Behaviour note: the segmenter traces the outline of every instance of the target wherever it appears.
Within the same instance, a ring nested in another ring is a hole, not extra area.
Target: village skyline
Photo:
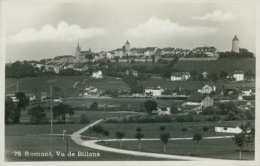
[[[48,3],[41,1],[39,2],[14,2],[4,3],[9,9],[4,11],[5,15],[6,29],[6,47],[5,52],[6,62],[20,60],[38,60],[63,55],[74,55],[76,46],[79,41],[82,50],[88,50],[90,47],[93,52],[108,51],[116,49],[128,40],[131,44],[131,47],[156,47],[160,48],[169,47],[188,49],[204,46],[214,46],[220,51],[230,51],[231,44],[230,40],[236,35],[240,38],[242,48],[246,48],[255,54],[255,10],[251,10],[254,6],[249,3],[240,3],[236,4],[228,3],[219,3],[214,5],[203,3],[186,4],[166,3],[146,3],[128,2],[111,4],[107,3]]]

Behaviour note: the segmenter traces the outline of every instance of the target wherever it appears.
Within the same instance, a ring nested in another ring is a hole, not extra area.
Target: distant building
[[[185,81],[189,79],[190,77],[190,72],[173,72],[171,75],[171,81]]]
[[[18,102],[19,100],[15,97],[15,93],[11,93],[13,94],[6,94],[6,98],[9,97],[14,101],[12,102]]]
[[[98,70],[100,71],[93,71],[92,76],[92,78],[103,78],[102,73],[102,71]]]
[[[47,92],[41,92],[41,100],[46,100],[47,96]]]
[[[145,88],[145,93],[147,94],[151,94],[153,96],[160,96],[164,90],[164,89],[159,86],[157,88],[151,87],[149,87]]]
[[[239,127],[242,125],[242,121],[219,121],[215,126],[215,132],[230,133],[241,133],[242,131],[243,130]]]
[[[214,47],[210,46],[206,46],[202,47],[198,47],[194,49],[193,48],[193,53],[196,53],[194,54],[199,53],[204,53],[208,55],[209,56],[213,56],[217,51],[218,50]]]
[[[137,77],[138,75],[138,71],[130,69],[131,70],[127,70],[126,73],[126,75],[130,75],[130,72],[133,76]]]
[[[182,105],[182,106],[191,105],[198,105],[204,107],[214,106],[213,105],[213,101],[209,96],[198,93],[195,93],[191,95]]]
[[[170,107],[159,107],[158,105],[157,110],[153,110],[152,113],[152,115],[170,115],[171,114],[170,109]]]
[[[227,77],[229,79],[234,79],[236,81],[243,81],[244,79],[244,72],[242,71],[236,71],[233,73],[229,73]]]
[[[234,52],[239,53],[239,40],[236,35],[235,36],[232,41],[232,50],[230,51]]]
[[[206,94],[207,93],[208,94],[212,92],[215,92],[216,90],[216,86],[212,85],[205,85],[205,86],[201,88],[203,89],[198,89],[198,92],[201,93]]]
[[[147,47],[145,52],[144,53],[145,56],[150,56],[156,53],[157,47]]]
[[[59,65],[55,65],[54,68],[54,72],[58,74],[59,74]]]
[[[240,92],[238,93],[242,93],[242,96],[251,96],[252,94],[252,89],[250,87],[246,86],[241,86],[243,87],[239,87],[238,91]]]
[[[79,42],[78,45],[76,48],[75,58],[74,63],[83,63],[87,61],[86,59],[86,55],[91,54],[92,54],[92,52],[90,48],[89,49],[88,51],[81,51],[81,48],[79,46]]]

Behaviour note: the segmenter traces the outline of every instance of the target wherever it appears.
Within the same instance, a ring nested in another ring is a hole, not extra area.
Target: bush
[[[176,115],[175,118],[178,122],[192,122],[193,120],[193,116],[192,115],[188,113],[189,114],[186,114]]]
[[[80,117],[80,122],[81,124],[85,124],[90,122],[88,118],[85,114],[82,114]]]

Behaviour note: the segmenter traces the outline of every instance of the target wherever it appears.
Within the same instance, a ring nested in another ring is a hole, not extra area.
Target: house
[[[208,96],[203,94],[197,93],[192,94],[187,100],[186,98],[186,100],[182,105],[182,106],[191,105],[198,105],[204,107],[214,106],[213,105],[213,100]]]
[[[238,128],[242,125],[242,121],[218,121],[216,125],[215,126],[215,132],[230,133],[241,133],[242,131],[242,129]]]
[[[160,96],[161,94],[164,90],[164,89],[159,86],[157,88],[151,87],[146,88],[145,91],[146,94],[151,94],[153,96]]]
[[[100,96],[100,93],[98,92],[84,92],[84,97],[91,98],[96,98]]]
[[[244,72],[242,71],[236,71],[233,73],[229,73],[227,77],[229,79],[234,79],[236,81],[243,81],[244,79]]]
[[[93,71],[92,76],[92,78],[103,78],[102,73],[102,71],[98,70],[100,71]]]
[[[205,86],[201,88],[203,89],[198,89],[198,92],[201,93],[205,94],[205,93],[209,94],[209,93],[217,91],[216,90],[216,86],[212,85],[205,85]]]
[[[130,73],[134,76],[137,77],[138,75],[138,71],[130,69],[131,70],[127,70],[126,73],[126,75],[129,75]]]
[[[170,109],[170,107],[157,107],[157,110],[153,110],[152,113],[152,115],[170,115],[171,114]]]
[[[200,105],[186,105],[182,107],[182,108],[183,111],[181,112],[186,113],[191,113],[202,114],[202,106]]]
[[[29,97],[30,101],[32,101],[37,100],[37,96],[35,94],[27,93],[26,92],[26,96]]]
[[[40,96],[41,100],[45,101],[43,100],[46,100],[47,96],[47,92],[41,92],[41,98]]]
[[[208,74],[205,70],[202,74],[203,75],[203,79],[206,79]]]
[[[14,102],[18,102],[19,100],[15,97],[15,93],[11,93],[13,94],[6,94],[6,98],[10,97],[13,101]]]
[[[56,102],[63,102],[62,99],[62,97],[58,97],[60,98],[54,98],[53,101]]]
[[[150,56],[156,53],[157,47],[147,47],[145,52],[144,53],[145,56]]]
[[[173,72],[171,75],[171,81],[185,81],[189,79],[190,77],[190,72]]]
[[[203,47],[198,47],[194,49],[193,48],[193,53],[200,53],[211,54],[209,53],[215,54],[217,51],[218,50],[214,47],[209,46],[205,46]]]
[[[241,86],[243,87],[240,87],[238,91],[242,93],[242,96],[251,96],[252,94],[252,89],[250,87],[246,86]]]

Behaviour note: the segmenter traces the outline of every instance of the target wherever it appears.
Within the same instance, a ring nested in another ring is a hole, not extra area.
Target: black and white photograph
[[[1,102],[1,165],[24,164],[55,165],[59,164],[102,165],[111,164],[123,166],[134,165],[155,165],[192,164],[200,165],[198,161],[202,164],[231,165],[259,165],[259,127],[257,110],[259,110],[259,65],[258,55],[260,51],[260,0],[232,1],[117,1],[98,1],[83,0],[79,1],[15,0],[2,0],[1,5]]]

